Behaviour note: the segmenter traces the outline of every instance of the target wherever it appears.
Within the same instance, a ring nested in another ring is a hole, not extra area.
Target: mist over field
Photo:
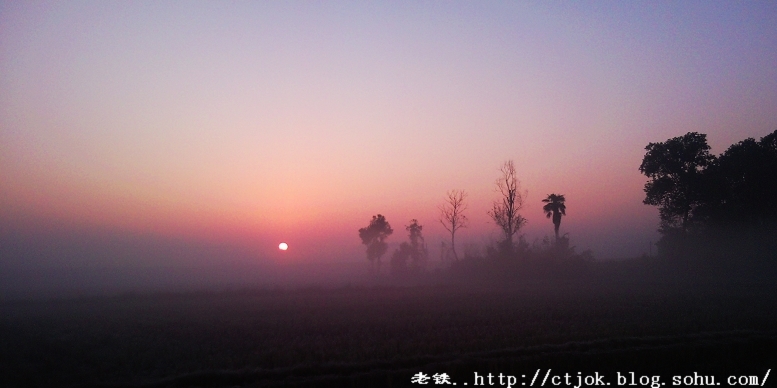
[[[299,247],[292,244],[290,252],[262,252],[253,247],[185,236],[168,236],[119,228],[46,221],[33,223],[18,217],[10,216],[0,220],[0,254],[3,258],[0,268],[0,299],[33,299],[57,297],[110,295],[164,291],[192,291],[255,288],[290,288],[310,286],[335,286],[373,284],[384,284],[392,281],[388,268],[388,257],[384,258],[386,267],[382,278],[375,278],[369,271],[369,262],[365,259],[364,246],[359,243],[355,224],[351,243],[334,252],[326,252],[325,248],[339,245],[337,241],[322,242],[322,253],[311,249],[302,254],[295,252]],[[450,265],[450,258],[443,258],[439,243],[446,240],[443,236],[427,237],[429,254],[426,269],[431,273],[447,269]],[[494,232],[459,242],[461,252],[476,255],[485,254],[486,248],[495,244],[499,236]],[[398,248],[404,237],[398,236],[387,244],[391,253]],[[648,242],[644,248],[645,253],[658,250]],[[535,237],[534,244],[542,242]],[[432,276],[430,282],[438,281]]]
[[[0,253],[5,259],[0,272],[2,299],[38,299],[42,298],[110,295],[164,291],[186,291],[223,290],[247,288],[283,288],[317,285],[342,285],[359,283],[367,267],[363,260],[347,262],[323,262],[312,261],[290,262],[258,260],[255,253],[233,247],[180,239],[165,239],[150,235],[135,235],[113,231],[92,231],[74,236],[59,230],[42,235],[32,236],[21,233],[5,233],[0,244]]]

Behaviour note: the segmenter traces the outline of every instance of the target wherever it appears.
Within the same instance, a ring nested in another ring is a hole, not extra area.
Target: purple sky
[[[657,237],[657,209],[642,204],[645,178],[637,171],[647,144],[694,131],[706,133],[715,154],[743,138],[764,136],[777,128],[777,6],[776,2],[367,2],[0,2],[0,229],[7,239],[59,242],[30,262],[21,250],[12,260],[50,265],[109,265],[139,262],[130,252],[141,252],[150,241],[208,242],[245,253],[212,260],[365,260],[357,232],[374,214],[383,213],[396,231],[389,242],[405,241],[404,226],[414,217],[422,224],[434,258],[444,234],[437,209],[449,189],[468,191],[470,228],[461,230],[456,240],[482,249],[499,236],[488,216],[500,164],[512,158],[529,197],[522,213],[529,221],[523,233],[529,242],[554,234],[552,224],[541,212],[541,199],[552,192],[566,195],[568,212],[560,227],[580,250],[590,248],[598,259],[640,256]],[[96,231],[149,237],[111,246]],[[78,245],[83,249],[102,244],[99,253],[74,258],[56,247]],[[289,242],[290,250],[282,254],[276,249],[280,241]]]

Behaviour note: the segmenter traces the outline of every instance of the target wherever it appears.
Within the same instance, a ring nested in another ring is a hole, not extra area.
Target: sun
[[[278,247],[280,250],[284,251],[288,249],[288,244],[284,242],[281,242]]]

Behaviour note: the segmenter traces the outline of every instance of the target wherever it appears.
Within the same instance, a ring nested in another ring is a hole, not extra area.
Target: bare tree
[[[500,169],[501,175],[496,181],[496,191],[502,196],[501,200],[494,201],[492,209],[487,213],[502,230],[504,234],[504,248],[510,253],[513,248],[513,237],[527,221],[518,212],[523,206],[524,198],[528,195],[527,191],[521,192],[520,182],[517,178],[513,160],[505,161]]]
[[[467,195],[464,190],[453,190],[448,192],[445,201],[439,208],[441,213],[440,218],[440,222],[451,235],[451,249],[453,252],[455,260],[459,261],[455,248],[455,232],[461,228],[466,227],[467,219],[463,213],[467,208],[466,199]]]

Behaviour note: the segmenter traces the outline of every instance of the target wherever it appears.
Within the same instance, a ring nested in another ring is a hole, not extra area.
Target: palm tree
[[[552,218],[554,226],[555,236],[558,242],[559,236],[559,229],[561,221],[561,217],[565,214],[566,207],[564,203],[565,199],[564,195],[551,194],[547,196],[547,198],[542,200],[542,202],[547,203],[543,206],[543,210],[545,213],[547,218]]]

